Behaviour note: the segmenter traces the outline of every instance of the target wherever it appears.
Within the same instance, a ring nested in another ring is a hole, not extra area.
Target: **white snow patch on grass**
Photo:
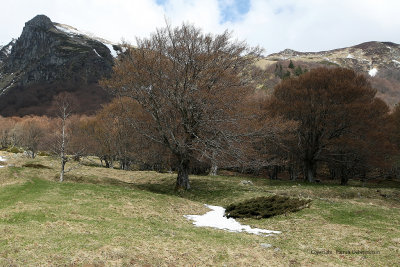
[[[391,60],[395,63],[398,64],[400,64],[400,61],[395,60]]]
[[[203,215],[184,215],[185,218],[192,220],[194,225],[200,227],[209,227],[226,230],[230,232],[245,232],[253,234],[260,235],[269,236],[273,234],[280,234],[280,231],[275,231],[256,228],[252,228],[248,225],[241,225],[239,222],[232,218],[228,218],[224,216],[225,212],[224,208],[219,206],[205,205],[207,207],[212,210]]]
[[[369,70],[368,74],[372,77],[373,77],[377,74],[378,70],[376,68],[372,68],[374,69]]]
[[[350,59],[354,59],[354,56],[350,54],[348,54],[346,58]]]

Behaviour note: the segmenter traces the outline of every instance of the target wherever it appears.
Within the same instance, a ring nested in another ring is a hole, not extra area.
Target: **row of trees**
[[[338,179],[345,185],[350,177],[360,177],[365,180],[378,170],[387,171],[392,165],[392,160],[397,152],[397,145],[395,122],[400,115],[400,110],[390,114],[387,104],[375,97],[376,92],[364,76],[347,69],[318,68],[282,81],[275,89],[271,96],[256,88],[262,88],[263,72],[253,66],[262,51],[258,48],[252,48],[243,42],[232,41],[228,32],[218,35],[203,34],[199,29],[186,24],[176,28],[168,27],[158,30],[148,39],[139,39],[135,48],[125,44],[126,52],[117,59],[113,75],[101,84],[115,95],[114,101],[104,107],[91,117],[61,116],[57,125],[64,132],[62,141],[63,155],[72,153],[78,158],[83,155],[97,155],[106,166],[112,168],[117,160],[121,169],[128,170],[133,165],[140,169],[173,170],[178,172],[176,188],[190,189],[189,174],[195,170],[208,169],[212,175],[220,168],[251,172],[268,171],[271,178],[276,178],[279,171],[287,169],[292,180],[301,176],[311,182],[315,181],[319,170],[328,169],[333,179]],[[40,145],[43,131],[36,129],[38,124],[43,128],[50,129],[57,123],[47,118],[13,119],[6,133],[8,145],[19,143],[34,156]]]
[[[189,167],[192,160],[208,158],[213,166],[219,161],[220,166],[259,169],[272,167],[275,173],[283,167],[291,170],[291,176],[295,178],[300,171],[309,182],[314,182],[319,166],[326,165],[334,178],[340,178],[342,184],[346,184],[349,178],[359,175],[366,178],[366,173],[374,169],[387,167],[394,150],[388,105],[375,97],[376,93],[364,76],[347,69],[319,68],[304,74],[299,72],[297,77],[283,80],[275,89],[271,98],[255,93],[262,82],[262,73],[253,69],[261,51],[257,48],[251,48],[242,42],[231,42],[227,32],[217,36],[205,35],[198,29],[188,25],[172,29],[168,26],[159,30],[148,39],[138,40],[136,48],[128,47],[127,53],[118,60],[111,78],[103,82],[104,86],[112,90],[116,96],[130,97],[151,119],[142,125],[135,116],[129,117],[136,130],[167,149],[178,161],[178,172],[177,187],[189,188]],[[292,61],[288,68],[296,69]]]

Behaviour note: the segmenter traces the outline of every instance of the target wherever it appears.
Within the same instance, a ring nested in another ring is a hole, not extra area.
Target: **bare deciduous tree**
[[[257,48],[251,48],[244,42],[231,41],[229,32],[218,35],[204,34],[198,29],[190,25],[184,24],[180,27],[173,28],[168,25],[164,29],[159,29],[147,39],[138,39],[136,47],[128,47],[127,53],[118,60],[114,68],[114,73],[110,79],[103,81],[103,85],[112,89],[115,94],[131,97],[141,105],[144,111],[151,115],[152,123],[142,123],[135,121],[136,127],[151,140],[162,144],[170,150],[177,160],[178,178],[177,176],[176,188],[190,189],[189,177],[190,165],[193,158],[207,154],[211,159],[213,154],[224,151],[223,147],[227,142],[226,138],[231,136],[223,132],[237,122],[239,114],[238,109],[243,99],[254,90],[253,81],[249,74],[252,65],[259,56],[261,49]],[[217,132],[218,138],[213,137]]]
[[[21,130],[20,129],[21,139],[21,143],[28,153],[29,152],[32,158],[35,158],[37,152],[40,146],[43,141],[45,133],[45,123],[46,118],[41,118],[38,117],[34,118],[27,118],[22,121]]]
[[[70,94],[66,93],[62,93],[55,98],[57,105],[55,111],[59,121],[58,129],[56,129],[52,147],[53,153],[59,158],[60,162],[60,176],[59,181],[62,182],[64,181],[64,175],[66,171],[65,168],[66,163],[70,160],[67,153],[70,139],[70,133],[68,127],[68,121],[71,116],[73,111],[74,100]]]

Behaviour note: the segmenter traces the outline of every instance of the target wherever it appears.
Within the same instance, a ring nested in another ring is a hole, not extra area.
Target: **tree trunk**
[[[298,170],[296,165],[294,164],[290,164],[288,170],[290,178],[290,180],[294,181],[297,180],[298,176]]]
[[[362,171],[361,177],[362,183],[362,187],[365,187],[366,183],[366,171]]]
[[[109,168],[114,169],[114,157],[112,156],[110,157]]]
[[[182,189],[186,190],[190,189],[189,176],[190,168],[189,164],[189,160],[181,160],[178,169],[178,175],[176,185],[176,189]]]
[[[218,167],[215,161],[214,160],[210,163],[212,163],[209,174],[211,176],[215,176],[217,175]]]
[[[340,174],[340,176],[341,180],[340,185],[344,185],[343,186],[347,185],[349,178],[348,180],[348,176],[346,172],[343,167],[342,167],[340,171],[341,176]]]
[[[218,167],[216,159],[217,154],[216,151],[213,151],[211,157],[211,167],[209,173],[210,176],[216,176],[217,174]]]
[[[271,180],[277,180],[278,178],[279,168],[280,167],[275,165],[273,166],[269,166],[268,169],[268,175]]]
[[[65,126],[65,120],[66,118],[64,114],[62,121],[62,131],[60,153],[61,163],[60,182],[63,182],[64,178],[65,167],[66,161],[67,163],[65,152],[66,135]],[[65,112],[64,113],[65,115]]]
[[[342,175],[341,178],[341,183],[340,184],[344,186],[348,184],[347,183],[349,179],[348,179],[347,175]]]
[[[125,170],[129,170],[130,164],[130,160],[126,158],[122,158],[120,161],[120,169]]]
[[[62,182],[64,181],[65,165],[66,162],[64,158],[62,158],[61,161],[61,165],[60,180],[58,181]]]
[[[306,181],[310,182],[314,182],[315,178],[316,166],[315,162],[311,161],[305,161],[304,171],[305,179]]]

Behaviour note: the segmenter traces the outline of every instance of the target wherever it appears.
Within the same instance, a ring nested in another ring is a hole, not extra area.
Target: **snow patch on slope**
[[[103,57],[95,50],[97,49],[93,49],[93,50],[98,57]]]
[[[7,56],[11,54],[12,49],[16,41],[17,40],[13,38],[10,43],[9,43],[5,45],[0,45],[0,50],[3,54]]]
[[[248,225],[241,225],[239,222],[232,218],[228,218],[224,216],[225,212],[224,208],[219,206],[205,205],[207,207],[212,210],[203,215],[184,215],[185,218],[192,220],[194,225],[200,227],[209,227],[226,230],[230,232],[245,232],[253,234],[260,235],[269,236],[273,234],[280,234],[280,231],[275,231],[256,228],[252,228]]]
[[[100,42],[107,47],[110,51],[111,55],[115,58],[118,56],[117,52],[113,47],[115,44],[105,39],[98,37],[93,34],[89,32],[83,31],[81,31],[71,26],[65,24],[55,23],[54,22],[55,27],[59,30],[69,35],[82,35]]]
[[[354,56],[352,54],[348,54],[346,58],[350,59],[354,59]]]
[[[86,33],[82,32],[75,28],[71,26],[63,24],[55,24],[55,27],[59,30],[70,35],[87,35]]]
[[[110,51],[112,56],[115,58],[118,56],[117,51],[114,50],[113,45],[114,44],[109,43],[105,43],[103,42],[104,45],[107,46],[107,47]]]
[[[376,76],[376,75],[378,71],[376,68],[371,68],[373,69],[369,70],[368,74],[372,77]]]

